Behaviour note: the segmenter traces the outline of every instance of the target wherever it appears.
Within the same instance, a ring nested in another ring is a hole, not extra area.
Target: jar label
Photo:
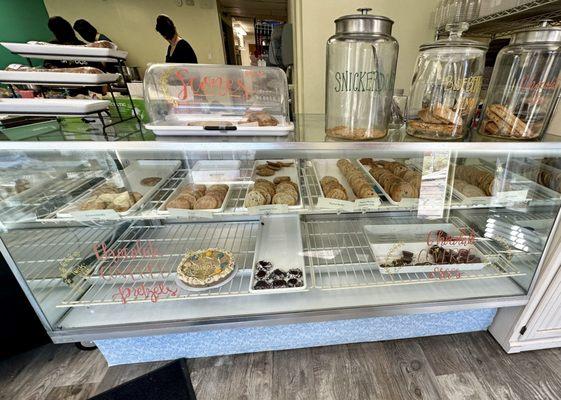
[[[453,75],[447,75],[443,81],[445,90],[463,91],[471,93],[478,93],[481,87],[482,83],[482,75],[477,75],[460,79],[457,78]]]
[[[377,71],[359,71],[355,72],[346,70],[347,71],[337,71],[334,75],[335,83],[334,87],[335,92],[377,92],[377,93],[385,91],[392,87],[393,87],[392,76],[388,77],[384,73]]]

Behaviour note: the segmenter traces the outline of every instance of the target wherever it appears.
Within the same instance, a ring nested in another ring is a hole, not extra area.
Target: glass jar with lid
[[[361,14],[343,16],[336,20],[336,34],[327,41],[326,108],[326,135],[333,138],[352,140],[364,140],[379,139],[386,136],[390,118],[398,51],[398,43],[391,35],[392,20],[382,16],[368,15],[369,8],[360,8]]]
[[[416,64],[411,89],[407,122],[407,133],[412,136],[432,140],[461,140],[469,133],[469,129],[477,107],[484,68],[487,46],[480,42],[464,39],[460,36],[469,26],[466,22],[447,24],[446,28],[450,33],[448,38],[422,45]]]
[[[543,21],[538,27],[515,32],[509,45],[500,50],[492,75],[482,116],[478,129],[480,134],[495,138],[522,140],[537,140],[542,138],[551,117],[561,85],[561,27],[552,27],[549,21]]]

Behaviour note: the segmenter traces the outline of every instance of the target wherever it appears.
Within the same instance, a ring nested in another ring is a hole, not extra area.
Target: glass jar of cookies
[[[466,23],[453,23],[446,26],[450,37],[430,43],[422,45],[416,64],[411,89],[407,122],[407,133],[412,136],[432,140],[461,140],[469,133],[469,129],[476,111],[480,92],[485,61],[486,45],[476,41],[462,39],[461,34],[470,26]]]
[[[561,27],[552,27],[548,21],[543,21],[538,27],[515,32],[510,43],[499,52],[491,79],[485,104],[478,130],[480,134],[495,138],[522,140],[538,140],[542,138],[551,117],[561,86]]]
[[[351,140],[365,140],[380,139],[386,136],[390,118],[398,51],[398,42],[390,35],[393,21],[383,16],[368,15],[370,8],[360,8],[360,14],[343,16],[336,20],[336,34],[327,41],[326,111],[326,135],[332,138]]]

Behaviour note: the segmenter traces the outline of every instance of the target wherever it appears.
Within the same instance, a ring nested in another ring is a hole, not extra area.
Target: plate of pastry
[[[371,206],[376,207],[381,204],[380,198],[373,188],[373,181],[348,159],[313,159],[312,165],[320,185],[321,196],[325,199],[332,199],[344,202],[349,202],[353,203],[357,200],[369,200]],[[318,198],[318,207],[321,207],[321,205]]]
[[[381,159],[363,158],[358,160],[359,164],[367,174],[372,177],[377,188],[391,205],[412,206],[417,205],[420,192],[422,175],[419,171],[410,167],[403,163],[390,159]]]
[[[178,216],[187,216],[193,212],[205,212],[218,213],[224,211],[230,194],[230,186],[225,184],[214,184],[208,185],[200,184],[196,184],[189,182],[184,182],[178,186],[157,211],[161,214],[172,214]]]
[[[302,208],[303,204],[299,184],[299,175],[296,160],[292,159],[285,159],[281,160],[257,160],[254,165],[252,176],[255,184],[249,186],[246,193],[244,201],[244,207],[247,208],[271,205],[286,205],[290,209],[295,209]]]
[[[123,170],[112,175],[87,191],[71,203],[57,212],[57,218],[98,219],[114,219],[127,216],[139,209],[164,183],[180,165],[179,161],[169,160],[136,160]]]
[[[229,282],[235,276],[237,269],[233,256],[230,252],[222,249],[212,248],[196,250],[187,252],[181,261],[177,268],[176,284],[181,288],[188,291],[203,291],[222,286]]]

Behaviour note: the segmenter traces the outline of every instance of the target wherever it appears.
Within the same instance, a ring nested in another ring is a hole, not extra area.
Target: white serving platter
[[[158,136],[256,136],[288,136],[294,129],[294,124],[289,121],[285,121],[284,117],[278,116],[274,116],[280,123],[276,126],[255,126],[247,124],[239,125],[234,124],[242,118],[242,116],[202,114],[191,114],[187,115],[175,116],[167,120],[152,122],[145,125],[146,128],[153,131]],[[198,121],[219,121],[230,122],[235,125],[229,126],[224,129],[206,128],[202,126],[189,126],[188,123]]]
[[[317,179],[321,195],[316,205],[320,208],[329,208],[340,209],[344,211],[358,211],[362,210],[375,209],[381,205],[381,201],[379,197],[367,199],[357,199],[349,184],[343,174],[337,166],[338,159],[312,159],[312,166]],[[332,176],[338,179],[341,184],[345,189],[348,197],[348,201],[326,198],[320,183],[321,179],[326,176]],[[370,174],[363,174],[369,183],[373,184],[373,180]]]
[[[263,217],[257,239],[251,274],[249,291],[254,294],[277,294],[303,291],[307,290],[307,281],[304,258],[300,222],[299,216],[295,215],[272,215]],[[262,260],[270,262],[273,266],[273,269],[279,268],[286,271],[292,268],[299,268],[302,272],[303,286],[301,287],[258,290],[253,289],[254,284],[255,266],[257,262]],[[287,253],[286,249],[293,249]]]
[[[219,208],[213,209],[200,209],[194,210],[190,209],[168,208],[167,206],[170,201],[175,198],[182,188],[189,184],[193,183],[189,180],[185,180],[179,185],[159,208],[158,210],[158,214],[166,215],[170,215],[174,217],[186,218],[197,217],[212,217],[212,214],[219,213],[223,212],[227,204],[230,197],[232,188],[231,185],[228,185],[228,190],[223,202]]]
[[[89,114],[102,111],[107,110],[110,102],[106,100],[67,99],[45,99],[41,98],[27,99],[23,98],[19,99],[6,98],[0,100],[0,113],[4,113],[16,115],[39,115],[50,114],[63,116],[64,115],[80,115]]]
[[[273,182],[274,178],[280,176],[286,176],[290,177],[291,181],[298,185],[298,203],[293,206],[287,206],[287,209],[291,210],[300,209],[303,207],[302,190],[300,183],[298,169],[298,161],[294,159],[270,159],[266,160],[256,160],[254,164],[251,176],[251,184],[257,179],[264,179]],[[260,176],[256,174],[256,169],[259,165],[263,165],[267,163],[267,161],[272,161],[289,163],[293,163],[293,165],[289,167],[283,167],[272,176]],[[271,206],[273,208],[276,206],[284,206],[282,205],[273,205],[269,205],[254,207],[255,208]],[[247,189],[246,194],[252,190],[253,190],[253,183]],[[245,211],[252,208],[244,207]],[[244,199],[245,201],[245,194]]]
[[[180,165],[180,161],[176,160],[136,160],[119,173],[115,173],[113,177],[91,188],[81,196],[71,203],[57,212],[57,218],[72,218],[80,220],[103,219],[116,219],[130,215],[148,201],[150,198],[159,188],[175,171]],[[92,191],[110,182],[115,184],[118,187],[126,187],[128,191],[135,191],[142,194],[142,198],[125,212],[117,212],[111,209],[93,210],[80,211],[80,206],[90,198]],[[162,178],[155,186],[146,186],[141,184],[141,180],[147,177],[158,177]]]
[[[100,48],[81,46],[48,44],[26,43],[0,42],[0,44],[13,53],[26,58],[36,58],[56,60],[73,60],[110,62],[111,63],[126,59],[129,52],[107,48]]]
[[[402,200],[398,202],[393,200],[389,194],[385,190],[370,173],[369,169],[358,160],[356,160],[369,179],[374,182],[376,188],[387,200],[390,204],[405,207],[413,207],[417,205],[420,200],[417,198],[402,198]],[[396,160],[392,159],[376,158],[376,160],[392,162]]]
[[[423,266],[409,266],[386,268],[379,267],[386,262],[387,255],[391,251],[396,254],[394,258],[400,258],[402,250],[414,252],[414,256],[423,249],[428,249],[433,244],[437,244],[427,239],[430,233],[435,234],[438,230],[442,230],[453,236],[458,236],[462,233],[455,225],[448,223],[442,223],[438,224],[404,224],[382,225],[365,225],[364,230],[370,245],[376,265],[382,274],[411,273],[418,273],[435,272],[435,268],[446,270],[470,271],[482,269],[489,264],[483,262],[479,263],[449,264],[435,264]],[[442,246],[448,249],[454,249],[465,248],[470,249],[470,254],[474,254],[484,260],[484,256],[474,244],[462,245],[464,244],[447,244]]]
[[[206,287],[195,287],[189,286],[182,281],[182,280],[178,278],[176,273],[175,283],[178,287],[185,291],[200,292],[218,288],[225,285],[231,281],[237,274],[239,269],[237,264],[235,264],[234,268],[230,275],[226,279],[221,282],[217,284]]]
[[[104,73],[100,74],[75,73],[69,72],[56,72],[34,71],[8,71],[0,70],[0,82],[6,83],[21,84],[59,85],[74,86],[95,85],[112,83],[119,79],[119,74]]]

